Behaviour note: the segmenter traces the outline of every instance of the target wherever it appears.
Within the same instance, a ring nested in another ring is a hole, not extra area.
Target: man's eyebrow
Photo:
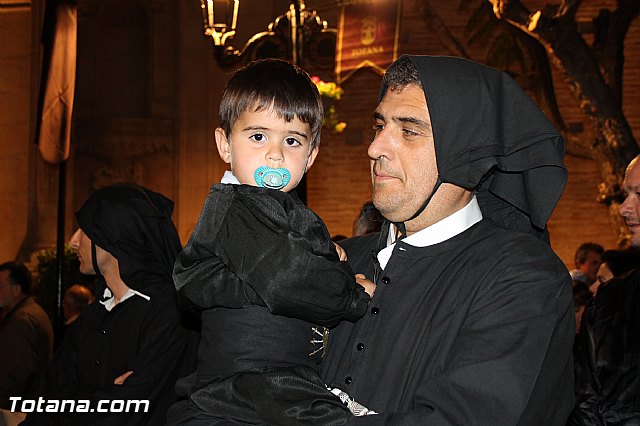
[[[426,128],[430,128],[431,127],[430,123],[415,117],[393,117],[393,120],[396,121],[403,123],[409,123],[414,124],[420,127]]]
[[[402,123],[410,123],[418,126],[424,128],[431,128],[431,124],[428,122],[415,117],[410,116],[406,117],[402,116],[394,116],[391,120]],[[377,111],[373,113],[373,118],[377,120],[386,121],[385,117]]]

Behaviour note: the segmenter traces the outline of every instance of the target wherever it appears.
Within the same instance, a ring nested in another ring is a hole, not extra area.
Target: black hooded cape
[[[358,402],[381,414],[355,418],[348,424],[475,425],[564,425],[573,404],[573,368],[571,356],[574,327],[572,293],[568,271],[546,242],[539,239],[566,182],[562,139],[524,92],[507,75],[488,67],[458,58],[409,56],[419,71],[433,127],[438,171],[442,181],[475,190],[484,219],[444,242],[419,248],[398,240],[385,269],[374,275],[377,262],[375,254],[385,247],[390,226],[383,226],[381,233],[341,241],[354,272],[364,274],[370,279],[378,275],[376,291],[366,314],[355,323],[342,322],[331,331],[327,355],[323,361],[322,375],[328,385],[341,388]]]
[[[171,220],[173,203],[162,195],[135,185],[118,184],[101,189],[92,194],[76,214],[80,227],[95,244],[109,252],[118,260],[121,277],[127,286],[150,297],[149,301],[139,296],[134,296],[116,305],[110,312],[98,300],[88,306],[70,328],[63,343],[55,355],[42,394],[44,398],[90,400],[94,411],[99,400],[149,400],[148,413],[101,413],[42,415],[28,416],[28,424],[164,425],[167,409],[176,399],[174,385],[178,377],[190,371],[187,354],[192,336],[183,326],[171,275],[174,261],[181,248],[177,232]],[[114,385],[115,378],[130,370],[134,373],[121,385]],[[105,287],[97,286],[96,295],[99,300]],[[105,286],[104,278],[99,276],[100,283]]]
[[[509,75],[494,69],[462,58],[430,56],[403,56],[397,60],[409,58],[419,70],[429,110],[436,152],[438,171],[441,181],[476,191],[483,216],[506,228],[528,232],[538,236],[543,234],[546,224],[562,193],[567,179],[567,173],[564,164],[564,140],[537,106]],[[386,93],[387,87],[382,86],[381,97]]]

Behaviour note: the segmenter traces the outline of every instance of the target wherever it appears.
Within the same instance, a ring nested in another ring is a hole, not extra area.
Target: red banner
[[[356,0],[352,1],[345,1],[341,11],[336,58],[336,79],[339,84],[343,82],[357,70],[364,67],[370,67],[381,74],[397,58],[400,11],[401,0]]]

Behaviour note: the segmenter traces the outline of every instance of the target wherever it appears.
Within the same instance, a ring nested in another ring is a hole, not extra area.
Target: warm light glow
[[[534,31],[537,26],[540,17],[542,12],[539,10],[532,15],[531,15],[528,26],[528,30],[532,32]]]
[[[201,8],[203,9],[204,31],[206,36],[210,36],[213,40],[215,45],[219,46],[223,46],[227,38],[231,38],[235,35],[235,31],[237,23],[239,4],[239,0],[201,0]]]

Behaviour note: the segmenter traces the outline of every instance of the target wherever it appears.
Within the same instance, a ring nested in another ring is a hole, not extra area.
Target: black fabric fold
[[[190,399],[177,404],[171,409],[168,420],[168,425],[277,425],[281,426],[312,425],[344,425],[353,417],[346,406],[334,395],[328,391],[316,371],[304,365],[290,368],[269,368],[259,371],[239,374],[227,379],[215,381],[193,393]]]
[[[295,195],[269,189],[240,185],[217,184],[212,187],[198,222],[186,247],[175,263],[174,280],[182,306],[200,310],[218,307],[239,308],[255,305],[267,307],[271,313],[300,319],[320,325],[331,326],[343,319],[355,320],[365,313],[369,298],[363,288],[355,283],[354,274],[345,262],[340,262],[326,227],[317,215],[303,205]]]
[[[508,229],[528,232],[539,237],[544,235],[546,224],[564,189],[567,179],[567,172],[564,166],[564,141],[556,129],[531,99],[509,75],[496,69],[461,58],[441,56],[406,56],[417,67],[425,94],[432,126],[439,175],[443,182],[478,191],[478,200],[483,216]],[[387,87],[382,86],[380,98],[386,93]]]
[[[150,296],[157,292],[171,292],[172,265],[176,256],[182,249],[179,237],[171,218],[173,210],[173,202],[161,194],[135,184],[117,184],[102,188],[93,193],[76,213],[76,218],[82,231],[97,245],[111,254],[118,260],[120,275],[127,286]],[[101,297],[104,287],[95,289],[97,296]]]

